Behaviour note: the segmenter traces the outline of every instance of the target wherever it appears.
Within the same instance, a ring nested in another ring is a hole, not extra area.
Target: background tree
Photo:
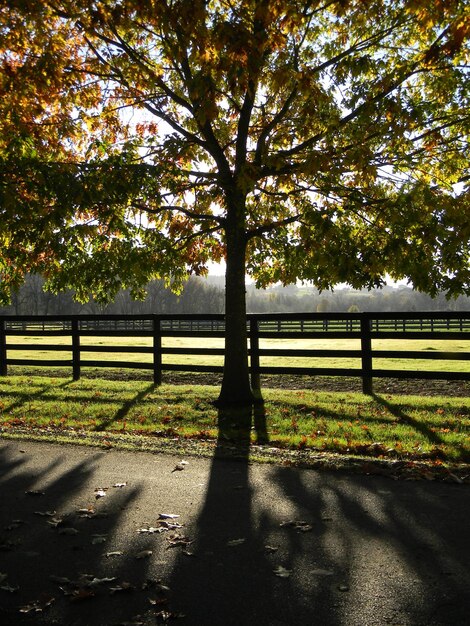
[[[0,237],[3,292],[20,282],[23,271],[42,271],[51,290],[74,286],[78,298],[86,299],[91,291],[99,301],[113,296],[122,284],[137,295],[151,277],[164,277],[178,287],[188,273],[204,274],[209,260],[226,260],[226,353],[220,403],[250,402],[254,399],[249,385],[245,312],[245,273],[251,275],[261,287],[275,281],[311,280],[322,290],[344,281],[355,287],[382,285],[385,272],[395,278],[409,277],[416,288],[435,294],[440,289],[451,295],[469,291],[468,129],[469,121],[467,2],[456,0],[161,0],[9,0],[1,3],[1,117],[0,152],[3,157]]]

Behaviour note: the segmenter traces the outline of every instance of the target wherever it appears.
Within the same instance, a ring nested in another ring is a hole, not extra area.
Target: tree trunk
[[[238,198],[227,210],[228,215],[226,227],[226,278],[225,301],[225,344],[223,380],[218,401],[218,406],[239,405],[252,405],[255,399],[250,383],[249,372],[247,338],[245,273],[246,263],[246,241],[244,225],[245,215],[244,199]]]

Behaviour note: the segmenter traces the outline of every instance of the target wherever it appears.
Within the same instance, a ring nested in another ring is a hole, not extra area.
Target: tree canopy
[[[111,298],[122,285],[132,288],[136,296],[151,277],[164,277],[178,286],[188,273],[204,274],[209,260],[226,260],[226,372],[221,396],[228,401],[249,397],[244,278],[247,273],[260,285],[306,279],[322,290],[344,281],[356,288],[381,286],[386,274],[397,279],[409,278],[416,288],[427,292],[470,293],[469,148],[469,18],[467,2],[458,0],[118,0],[0,0],[0,126],[1,192],[0,201],[0,286],[4,294],[20,283],[25,271],[44,273],[51,289],[74,287],[79,297]]]

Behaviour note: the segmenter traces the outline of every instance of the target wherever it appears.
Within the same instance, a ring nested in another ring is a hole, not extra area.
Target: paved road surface
[[[172,471],[180,459],[170,456],[24,442],[0,442],[0,625],[50,624],[71,626],[174,623],[183,626],[255,626],[317,625],[322,626],[468,626],[470,622],[470,490],[465,485],[424,482],[400,482],[382,477],[355,476],[233,461],[188,458],[183,470]],[[180,515],[174,520],[184,527],[157,533],[141,531],[160,527],[160,513]]]

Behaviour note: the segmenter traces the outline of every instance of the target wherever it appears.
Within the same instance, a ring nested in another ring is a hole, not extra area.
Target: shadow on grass
[[[267,440],[264,405],[250,410],[219,411],[219,436],[199,514],[190,531],[195,540],[191,547],[192,556],[182,555],[176,560],[169,584],[172,590],[172,608],[185,615],[184,625],[239,626],[295,626],[299,624],[320,624],[324,626],[344,626],[393,623],[448,625],[463,624],[470,601],[467,585],[470,579],[464,554],[470,548],[470,541],[465,536],[461,515],[470,502],[467,493],[466,504],[458,498],[456,509],[449,522],[445,494],[452,486],[414,483],[398,484],[380,477],[357,477],[278,466],[268,467],[250,463],[250,434],[255,430],[257,438]],[[233,446],[235,460],[227,460],[227,446]]]
[[[104,431],[113,423],[124,419],[135,406],[140,402],[149,394],[154,391],[155,385],[152,383],[137,393],[136,393],[134,397],[124,402],[115,415],[108,419],[102,420],[100,424],[96,425],[94,429],[96,431]]]
[[[441,437],[430,429],[427,425],[404,412],[400,407],[395,404],[376,394],[372,394],[372,396],[377,403],[386,409],[396,418],[400,421],[408,425],[418,432],[431,443],[438,445],[444,443]]]
[[[30,391],[26,393],[22,393],[14,392],[14,394],[8,392],[8,390],[2,392],[2,396],[7,397],[13,394],[16,399],[13,403],[5,407],[6,410],[10,412],[24,406],[34,400],[42,399],[43,395],[51,391],[50,385],[42,385],[39,389]],[[55,389],[62,389],[71,385],[73,381],[70,379],[55,385]]]
[[[415,419],[392,402],[376,394],[371,394],[375,401],[389,411],[398,420],[408,425],[416,431],[421,434],[423,438],[438,447],[447,445],[445,439],[421,421]],[[453,441],[452,446],[458,454],[458,461],[465,462],[470,462],[470,450],[463,445],[462,446]],[[436,452],[439,457],[439,447]],[[441,453],[445,456],[445,452]]]

